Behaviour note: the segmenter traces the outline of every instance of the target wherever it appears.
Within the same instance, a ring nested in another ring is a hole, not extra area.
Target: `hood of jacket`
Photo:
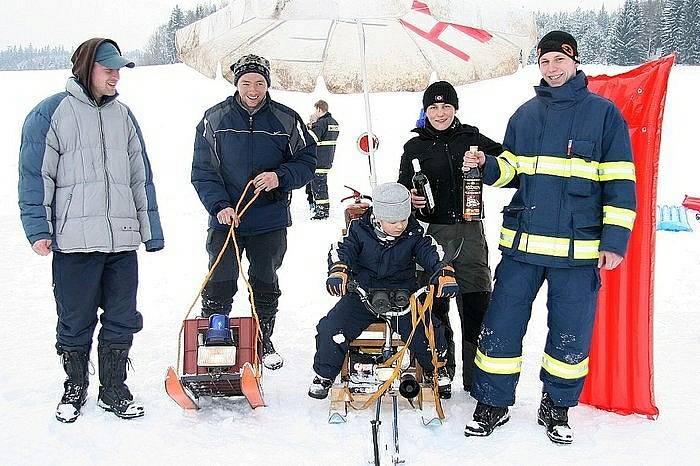
[[[71,58],[72,65],[72,73],[76,80],[84,89],[86,93],[90,98],[94,99],[90,90],[91,74],[93,66],[95,62],[95,56],[97,49],[102,43],[107,42],[112,43],[117,49],[121,53],[119,46],[112,40],[104,38],[92,38],[82,43],[74,52]]]

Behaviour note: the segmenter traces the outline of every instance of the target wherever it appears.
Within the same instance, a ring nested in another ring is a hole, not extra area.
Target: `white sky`
[[[51,45],[62,45],[68,49],[72,49],[87,38],[99,36],[113,38],[125,52],[142,47],[157,26],[166,21],[172,8],[177,4],[182,8],[190,8],[199,3],[206,3],[206,0],[0,0],[0,50],[9,45],[32,44],[36,46]],[[619,6],[623,0],[560,0],[556,1],[522,0],[519,4],[528,5],[534,10],[549,10],[553,11],[570,10],[579,7],[598,10],[604,3],[609,11]]]

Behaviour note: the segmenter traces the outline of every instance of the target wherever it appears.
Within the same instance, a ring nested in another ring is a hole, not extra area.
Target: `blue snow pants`
[[[340,373],[345,356],[349,350],[349,344],[354,340],[372,323],[378,320],[376,316],[370,313],[355,294],[350,294],[342,297],[326,316],[321,319],[317,325],[316,348],[313,366],[315,373],[325,378],[333,380]],[[422,321],[418,326],[409,347],[411,351],[416,357],[422,368],[427,372],[433,372],[432,357]],[[392,328],[404,338],[408,338],[412,328],[411,312],[397,318],[392,318]],[[432,318],[435,334],[435,344],[437,352],[440,356],[445,352],[446,344],[443,328],[440,323],[439,319]]]
[[[92,252],[88,253],[63,253],[54,251],[52,265],[53,284],[58,317],[56,347],[60,355],[63,347],[80,347],[89,353],[93,336],[98,320],[98,308],[104,310],[100,317],[101,327],[98,336],[98,342],[131,345],[134,334],[143,328],[142,316],[136,308],[138,280],[137,251],[113,253]]]
[[[516,261],[504,255],[495,273],[495,284],[490,305],[485,316],[479,341],[471,395],[479,401],[494,406],[503,407],[513,405],[522,362],[522,342],[532,310],[532,304],[545,279],[548,285],[547,300],[548,315],[547,319],[548,331],[540,374],[544,391],[550,395],[556,406],[570,407],[577,404],[588,369],[588,358],[595,315],[597,296],[600,285],[600,274],[596,267],[550,268]]]

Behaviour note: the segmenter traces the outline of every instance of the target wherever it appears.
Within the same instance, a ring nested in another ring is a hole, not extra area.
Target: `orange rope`
[[[235,228],[232,222],[225,241],[215,261],[212,265],[205,277],[194,299],[188,309],[179,330],[178,341],[177,364],[177,373],[180,373],[182,338],[184,330],[184,325],[192,310],[199,299],[203,290],[209,281],[220,262],[230,241],[232,240],[235,248],[239,271],[245,282],[250,295],[251,309],[256,325],[256,340],[254,346],[254,359],[253,366],[256,370],[256,379],[260,379],[261,372],[258,366],[258,342],[261,337],[261,333],[258,316],[255,307],[252,288],[242,269],[240,250],[235,235]],[[239,209],[249,189],[253,183],[252,179],[247,184],[236,205],[235,210],[239,220],[257,198],[259,197],[260,193],[256,193],[245,205],[239,214]]]

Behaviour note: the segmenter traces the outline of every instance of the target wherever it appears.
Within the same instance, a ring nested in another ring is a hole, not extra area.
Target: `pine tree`
[[[673,52],[680,53],[682,46],[682,28],[684,12],[683,7],[684,0],[665,0],[661,18],[661,54],[666,55]]]
[[[645,52],[646,48],[642,41],[643,22],[639,5],[636,0],[626,0],[615,21],[613,32],[611,52],[611,63],[622,65],[632,65],[642,63],[645,59]]]
[[[640,6],[644,20],[643,41],[646,47],[646,53],[647,59],[659,57],[661,44],[661,37],[658,31],[662,30],[661,21],[662,13],[664,4],[663,0],[647,0],[640,2]]]
[[[692,65],[696,65],[700,64],[700,0],[686,0],[684,5],[682,31],[683,45],[682,43],[681,63]]]
[[[174,63],[178,62],[175,40],[175,32],[186,25],[185,16],[177,4],[171,12],[170,19],[167,25],[166,57],[166,63]]]

